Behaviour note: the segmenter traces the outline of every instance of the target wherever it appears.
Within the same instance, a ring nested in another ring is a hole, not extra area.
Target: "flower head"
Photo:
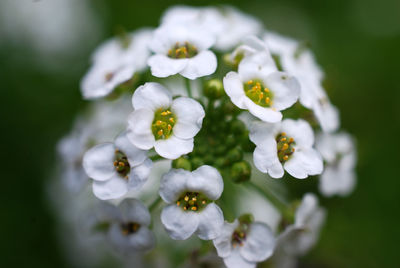
[[[356,180],[355,168],[356,160],[356,155],[354,141],[349,134],[342,132],[335,134],[330,134],[326,133],[318,135],[316,141],[316,148],[321,154],[326,164],[324,171],[320,177],[319,188],[321,193],[326,196],[338,195],[345,196],[352,192],[355,186]]]
[[[93,193],[99,198],[103,200],[114,199],[124,196],[130,190],[136,190],[142,187],[149,175],[152,165],[152,161],[146,157],[146,150],[141,150],[130,143],[127,137],[127,133],[125,131],[115,139],[114,143],[104,143],[97,145],[86,152],[83,158],[83,166],[88,176],[93,179]]]
[[[214,245],[217,250],[218,256],[222,257],[226,266],[230,268],[247,268],[256,267],[257,263],[264,261],[272,255],[275,245],[275,238],[268,225],[261,222],[250,222],[240,218],[232,223],[225,222],[220,236],[213,240]]]
[[[274,178],[281,178],[284,174],[284,169],[293,177],[301,179],[305,178],[311,175],[321,174],[323,169],[323,164],[322,159],[318,152],[313,148],[314,140],[314,135],[312,129],[306,121],[300,119],[296,121],[291,119],[285,119],[280,123],[274,124],[270,124],[262,122],[253,122],[250,128],[250,139],[257,145],[253,155],[255,166],[262,172],[267,173]]]
[[[128,136],[131,142],[139,148],[146,150],[150,149],[154,147],[157,153],[162,156],[169,159],[175,159],[193,150],[193,138],[200,130],[205,113],[203,107],[195,100],[185,97],[180,97],[173,100],[171,94],[161,84],[155,83],[148,83],[138,88],[135,92],[132,99],[134,111],[130,116],[128,120],[129,125],[128,128],[129,131]]]
[[[189,238],[192,234],[196,233],[199,238],[205,240],[215,239],[220,233],[224,220],[222,211],[213,201],[218,199],[222,193],[223,189],[223,181],[221,175],[215,168],[206,165],[200,167],[192,172],[181,169],[173,169],[162,177],[160,188],[160,197],[168,204],[163,210],[161,214],[161,220],[166,230],[171,237],[176,240],[184,240]]]

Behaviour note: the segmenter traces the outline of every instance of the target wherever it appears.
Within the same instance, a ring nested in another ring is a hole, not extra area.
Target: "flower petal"
[[[189,79],[193,80],[199,77],[203,77],[204,76],[209,75],[215,72],[217,65],[217,59],[214,53],[208,50],[201,52],[194,57],[189,59],[188,60],[186,67],[181,71],[180,72],[181,75]]]
[[[198,218],[196,212],[184,211],[179,207],[175,204],[171,204],[173,205],[169,205],[162,210],[161,217],[161,221],[170,237],[175,240],[186,240],[195,232],[198,227]]]
[[[136,89],[133,95],[132,100],[133,108],[136,110],[145,108],[154,111],[160,108],[169,108],[172,102],[172,98],[171,94],[165,87],[158,83],[152,82],[148,82],[141,86]]]
[[[129,190],[139,190],[146,182],[150,174],[153,164],[153,163],[150,159],[146,159],[143,163],[135,167],[131,168],[130,174],[129,175],[128,186]]]
[[[182,139],[172,134],[169,138],[164,140],[162,139],[156,141],[154,147],[157,153],[161,156],[168,159],[176,159],[185,154],[187,154],[193,151],[194,142],[194,138],[188,139]]]
[[[164,174],[161,179],[159,193],[162,199],[167,203],[172,203],[176,202],[179,197],[183,192],[186,188],[186,182],[192,180],[193,180],[192,173],[189,171],[182,169],[171,169],[168,173]]]
[[[245,91],[244,93],[243,83],[240,78],[239,74],[235,72],[230,72],[224,77],[223,81],[224,87],[226,93],[230,98],[233,103],[241,109],[246,109],[246,106],[245,106],[243,101],[245,97]]]
[[[147,251],[155,247],[155,237],[152,231],[150,231],[147,227],[141,226],[137,232],[128,236],[129,246],[136,250]]]
[[[182,71],[188,64],[188,59],[173,59],[166,56],[164,55],[158,54],[150,57],[148,61],[148,65],[150,66],[152,75],[158,77],[166,77],[177,74],[178,73]]]
[[[228,257],[231,253],[232,249],[232,235],[234,231],[238,226],[239,222],[236,220],[232,223],[225,222],[222,228],[221,233],[218,237],[213,240],[213,243],[217,251],[218,256],[222,258]]]
[[[242,257],[239,251],[237,248],[233,250],[230,255],[224,258],[223,260],[226,266],[230,268],[255,268],[257,263],[248,261]]]
[[[285,170],[292,176],[299,179],[304,179],[310,175],[314,175],[321,174],[323,170],[323,162],[321,157],[319,153],[315,150],[311,148],[306,148],[308,149],[303,149],[295,151],[291,157],[284,165]]]
[[[273,94],[273,106],[278,110],[283,110],[291,106],[298,100],[300,93],[300,85],[296,78],[287,74],[283,72],[274,72],[269,75],[265,78],[265,83],[270,90]]]
[[[127,136],[128,131],[125,131],[119,135],[115,140],[114,142],[115,146],[116,147],[120,150],[127,156],[130,166],[133,167],[139,165],[143,163],[147,157],[147,152],[146,150],[142,150],[133,145],[129,140]]]
[[[270,228],[266,224],[259,222],[255,222],[250,225],[250,229],[246,236],[246,240],[244,244],[240,249],[241,255],[247,260],[253,262],[259,262],[263,261],[272,256],[274,250],[275,244],[275,238],[273,233]]]
[[[128,118],[128,131],[127,136],[130,142],[135,146],[141,149],[145,150],[149,150],[154,146],[155,140],[151,127],[154,116],[154,111],[147,109],[139,109],[131,113]]]
[[[254,151],[253,156],[253,160],[255,165],[260,171],[264,173],[268,173],[272,178],[280,178],[284,176],[284,171],[282,166],[277,155],[277,145],[275,139],[267,139],[262,143],[258,145]]]
[[[147,226],[149,225],[151,221],[151,217],[147,207],[144,206],[142,202],[137,199],[131,198],[122,201],[118,206],[122,216],[123,221],[128,222],[133,222],[137,223],[141,225]]]
[[[266,140],[274,140],[279,131],[279,124],[273,124],[260,121],[256,121],[254,120],[250,125],[249,130],[250,132],[249,137],[251,141],[257,145],[261,144],[262,143]]]
[[[125,195],[127,193],[128,189],[127,181],[119,176],[120,175],[116,174],[112,178],[106,181],[94,181],[93,184],[93,192],[95,196],[102,200],[116,199],[121,197]]]
[[[188,189],[194,191],[198,191],[204,194],[212,200],[217,200],[220,196],[222,194],[224,185],[223,180],[221,175],[217,169],[211,166],[203,165],[197,169],[192,172],[193,179],[187,179],[186,186],[187,184]]]
[[[249,111],[252,114],[257,117],[261,120],[265,122],[274,123],[280,122],[282,119],[282,113],[273,109],[274,108],[263,107],[254,103],[252,100],[247,97],[243,98],[244,105]]]
[[[192,99],[185,97],[181,97],[174,100],[171,107],[172,112],[176,115],[177,119],[175,124],[173,128],[174,135],[180,138],[185,139],[189,139],[194,137],[198,133],[201,128],[203,119],[205,115],[203,107],[196,101]]]
[[[282,121],[281,128],[282,132],[286,133],[288,137],[292,137],[294,140],[296,144],[296,150],[297,148],[298,147],[311,147],[314,143],[314,134],[312,129],[310,125],[305,120],[301,119],[295,120],[290,119],[286,119]]]
[[[214,239],[220,235],[222,231],[222,228],[224,224],[224,218],[222,210],[214,203],[210,203],[203,211],[198,212],[198,228],[196,233],[200,239],[205,240],[209,240]]]
[[[95,180],[100,181],[104,181],[109,179],[116,174],[115,169],[113,163],[115,159],[115,148],[114,144],[110,143],[103,143],[96,146],[88,150],[85,154],[83,158],[83,166],[88,176]]]

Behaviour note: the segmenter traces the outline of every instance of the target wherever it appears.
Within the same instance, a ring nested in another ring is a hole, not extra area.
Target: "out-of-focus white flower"
[[[231,223],[225,222],[224,226],[223,226],[221,235],[214,239],[213,242],[219,256],[224,259],[225,265],[230,268],[252,268],[256,267],[257,263],[264,261],[270,257],[273,253],[275,245],[275,238],[268,225],[261,222],[250,222],[242,221],[239,219]]]
[[[148,46],[152,36],[152,30],[148,29],[142,29],[122,37],[118,37],[108,40],[99,46],[97,50],[93,53],[92,58],[93,65],[81,81],[81,88],[82,94],[85,99],[93,99],[106,96],[112,92],[118,85],[131,79],[134,73],[142,71],[147,67],[147,62],[150,52]]]
[[[318,135],[316,141],[316,148],[321,154],[326,163],[325,169],[320,178],[319,186],[320,192],[326,196],[338,195],[345,196],[351,193],[355,187],[356,179],[355,169],[356,159],[356,153],[353,139],[349,134],[342,132],[335,134],[330,134],[326,133]]]
[[[154,147],[157,153],[163,157],[170,159],[175,159],[192,151],[193,149],[194,136],[200,131],[205,113],[203,107],[195,100],[185,97],[180,97],[173,100],[169,91],[160,84],[151,82],[139,87],[134,94],[132,100],[134,111],[130,116],[128,120],[129,125],[128,128],[129,132],[128,137],[133,144],[139,148],[146,150],[150,149]]]
[[[126,128],[126,119],[133,109],[129,100],[123,99],[113,101],[93,103],[86,115],[82,116],[77,119],[71,132],[66,136],[61,139],[57,146],[58,153],[61,161],[61,178],[65,186],[69,191],[76,192],[82,189],[87,182],[88,178],[82,166],[82,159],[84,154],[88,149],[96,144],[111,141]]]
[[[204,165],[192,172],[181,169],[173,169],[162,177],[160,188],[160,195],[164,201],[168,204],[163,210],[161,214],[161,220],[166,230],[172,239],[179,240],[185,240],[195,233],[200,239],[207,240],[214,239],[221,234],[221,229],[224,223],[224,219],[222,211],[213,201],[218,199],[222,193],[223,189],[223,180],[218,170],[210,166]]]
[[[326,213],[324,209],[318,206],[318,198],[313,194],[309,193],[304,195],[301,203],[295,213],[295,218],[294,223],[286,227],[286,228],[279,236],[277,240],[277,246],[287,254],[293,256],[305,255],[316,243],[319,237],[320,230],[325,220]]]
[[[147,251],[153,248],[155,244],[155,237],[148,227],[151,222],[151,217],[147,208],[137,199],[125,199],[119,204],[117,217],[112,221],[108,233],[108,237],[113,246],[121,253],[133,253],[136,251]]]
[[[313,110],[315,115],[323,130],[327,132],[332,132],[338,129],[340,123],[338,109],[331,104],[329,99],[322,85],[324,74],[320,67],[316,63],[315,58],[311,51],[295,40],[271,32],[267,32],[264,39],[270,49],[272,54],[277,56],[283,70],[296,77],[299,81],[301,86],[300,101],[302,105]]]
[[[319,153],[313,148],[314,140],[314,135],[313,131],[308,123],[301,119],[298,120],[286,119],[280,123],[272,124],[261,122],[253,122],[250,128],[250,140],[256,144],[256,148],[253,155],[255,166],[262,172],[267,173],[274,178],[281,178],[284,174],[284,169],[292,176],[299,179],[303,179],[311,175],[321,174],[323,170],[323,162]]]
[[[93,185],[93,193],[102,200],[115,199],[123,196],[130,190],[141,188],[148,178],[152,165],[152,161],[145,156],[147,152],[136,147],[130,143],[127,137],[127,133],[124,132],[116,138],[114,143],[104,143],[97,145],[86,152],[83,158],[83,166],[88,176],[94,180]]]
[[[208,49],[215,43],[215,37],[211,34],[201,29],[200,27],[184,25],[167,24],[155,30],[153,38],[150,44],[150,48],[156,54],[149,58],[148,63],[151,69],[152,74],[157,77],[167,77],[178,73],[183,76],[192,80],[204,76],[209,75],[215,72],[217,65],[217,59],[213,52]]]
[[[254,37],[246,38],[246,43],[238,48],[234,53],[244,53],[244,57],[239,64],[238,73],[234,72],[229,72],[224,78],[224,88],[233,103],[241,109],[248,109],[251,114],[266,122],[275,123],[281,121],[282,117],[281,111],[293,105],[298,99],[300,92],[300,86],[296,79],[286,73],[278,71],[272,58],[267,48],[262,41]]]

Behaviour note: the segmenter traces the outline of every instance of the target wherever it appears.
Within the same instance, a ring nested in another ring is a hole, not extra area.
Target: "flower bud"
[[[251,174],[251,168],[250,164],[246,161],[243,160],[232,165],[230,172],[231,177],[234,182],[239,183],[244,182],[250,180]]]
[[[212,99],[217,99],[221,97],[225,94],[222,81],[218,79],[211,79],[205,83],[204,90],[204,95],[209,98]]]
[[[230,126],[231,132],[235,134],[239,134],[239,135],[244,133],[246,131],[246,127],[244,123],[242,121],[238,120],[233,120],[233,121]]]
[[[183,169],[191,171],[192,169],[192,165],[190,161],[186,158],[185,157],[181,157],[177,159],[176,158],[173,162],[172,160],[172,167],[176,169]]]
[[[243,159],[243,153],[239,146],[237,147],[232,149],[228,152],[226,157],[230,164],[231,163],[237,162]]]

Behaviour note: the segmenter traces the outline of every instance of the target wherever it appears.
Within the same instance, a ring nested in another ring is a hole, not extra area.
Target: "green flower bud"
[[[218,79],[211,79],[205,83],[204,90],[204,92],[203,90],[205,96],[211,99],[218,99],[224,95],[225,93],[222,81]]]
[[[250,164],[246,161],[243,160],[232,165],[230,172],[231,177],[234,182],[239,183],[244,182],[250,180],[251,174],[251,168]]]
[[[244,123],[242,121],[238,120],[233,120],[231,123],[230,128],[231,132],[235,134],[241,135],[242,134],[246,131],[246,127]]]
[[[226,157],[230,164],[231,163],[237,162],[241,160],[242,160],[243,156],[243,151],[239,148],[241,147],[237,147],[232,149],[228,152]]]
[[[192,165],[190,161],[186,158],[185,157],[181,157],[172,161],[172,167],[176,169],[183,169],[191,171],[192,169]]]
[[[215,161],[215,166],[218,167],[223,167],[226,163],[226,161],[224,157],[218,157]]]

